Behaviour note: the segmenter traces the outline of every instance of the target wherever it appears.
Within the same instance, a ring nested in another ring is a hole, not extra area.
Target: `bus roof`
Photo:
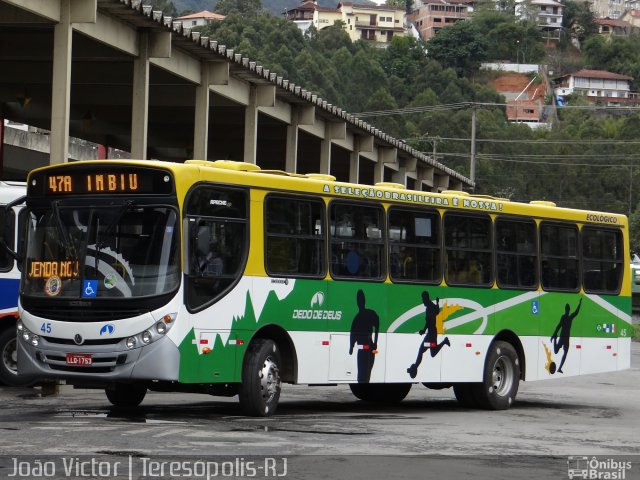
[[[0,181],[0,204],[6,204],[13,201],[22,196],[26,195],[26,182],[6,181]]]
[[[278,170],[264,170],[254,164],[228,160],[207,161],[203,160],[188,160],[183,163],[176,163],[152,160],[89,160],[38,168],[34,171],[53,168],[66,168],[70,166],[97,164],[104,165],[133,165],[163,168],[178,174],[176,178],[176,186],[178,193],[183,194],[197,181],[212,181],[251,186],[262,189],[314,194],[367,202],[372,200],[400,204],[407,206],[429,206],[437,208],[448,208],[494,214],[502,213],[581,222],[622,227],[627,226],[627,217],[622,214],[559,207],[553,202],[542,200],[532,201],[528,203],[511,201],[509,199],[484,195],[475,195],[465,191],[447,190],[440,193],[411,190],[398,183],[388,182],[380,182],[374,185],[357,184],[337,181],[332,175],[312,173],[308,174],[290,173]]]

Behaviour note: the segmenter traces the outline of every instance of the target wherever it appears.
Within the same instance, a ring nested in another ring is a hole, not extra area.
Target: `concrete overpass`
[[[471,187],[471,180],[312,93],[212,39],[204,37],[159,12],[142,6],[140,0],[0,0],[0,117],[50,130],[50,155],[25,161],[29,156],[18,148],[5,149],[1,172],[18,172],[22,177],[33,167],[69,161],[69,136],[130,152],[132,158],[155,158],[179,162],[189,158],[237,160],[256,163],[263,168],[302,173],[330,173],[340,180],[371,184],[380,181],[393,181],[418,190],[433,191]]]

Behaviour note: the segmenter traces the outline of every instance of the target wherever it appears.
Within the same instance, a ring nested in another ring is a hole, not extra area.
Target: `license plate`
[[[66,353],[66,364],[74,366],[92,366],[92,355],[90,354]]]

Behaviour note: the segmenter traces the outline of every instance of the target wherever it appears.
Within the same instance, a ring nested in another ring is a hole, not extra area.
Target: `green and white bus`
[[[283,384],[349,385],[355,396],[367,402],[400,402],[415,383],[435,388],[452,387],[462,405],[504,410],[513,404],[520,382],[626,369],[630,366],[631,302],[627,218],[622,215],[559,208],[549,202],[519,203],[457,191],[434,193],[407,190],[400,184],[382,183],[372,186],[343,183],[328,175],[267,171],[243,162],[190,160],[180,164],[151,161],[109,161],[67,163],[35,170],[28,176],[26,244],[22,257],[18,359],[19,373],[105,388],[110,403],[121,406],[138,406],[148,390],[186,391],[238,396],[244,413],[261,417],[275,413]]]

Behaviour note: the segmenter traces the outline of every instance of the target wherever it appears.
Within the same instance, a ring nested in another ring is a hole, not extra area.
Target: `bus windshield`
[[[55,297],[68,299],[135,298],[159,295],[169,293],[178,288],[180,280],[178,212],[173,207],[153,205],[141,206],[128,202],[114,206],[95,207],[69,206],[54,200],[47,208],[30,210],[27,229],[28,247],[26,253],[22,289],[24,295],[34,297]]]

